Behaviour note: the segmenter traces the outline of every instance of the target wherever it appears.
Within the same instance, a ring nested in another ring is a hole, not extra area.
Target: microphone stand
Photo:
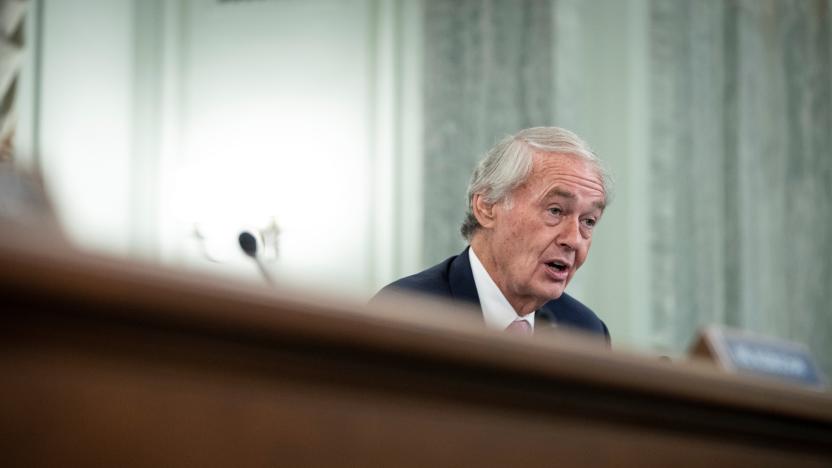
[[[258,269],[265,280],[270,286],[274,287],[275,283],[274,279],[270,272],[267,269],[259,256],[258,241],[257,237],[249,231],[244,231],[239,234],[238,238],[239,244],[244,253],[254,261]]]

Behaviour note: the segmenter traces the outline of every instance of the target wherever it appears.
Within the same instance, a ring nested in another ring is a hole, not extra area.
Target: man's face
[[[593,229],[603,213],[605,198],[602,182],[593,166],[576,156],[539,153],[534,155],[532,171],[527,181],[512,192],[508,201],[494,205],[487,240],[487,250],[491,253],[496,275],[495,281],[515,308],[521,303],[535,308],[561,295],[576,271],[585,262],[591,244]],[[531,310],[517,310],[522,314]]]

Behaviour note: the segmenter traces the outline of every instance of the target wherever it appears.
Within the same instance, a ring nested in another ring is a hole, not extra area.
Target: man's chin
[[[540,290],[540,297],[546,299],[546,302],[557,299],[561,297],[565,290],[565,284],[560,284],[553,288],[552,285],[548,285]]]
[[[563,289],[559,289],[557,293],[552,296],[550,300],[554,300],[558,299],[563,295],[564,291]]]

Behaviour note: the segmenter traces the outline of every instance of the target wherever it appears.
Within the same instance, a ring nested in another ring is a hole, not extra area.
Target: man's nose
[[[566,247],[572,250],[577,250],[579,244],[581,240],[580,227],[580,220],[576,218],[567,218],[560,224],[561,228],[558,233],[556,240],[559,246]]]

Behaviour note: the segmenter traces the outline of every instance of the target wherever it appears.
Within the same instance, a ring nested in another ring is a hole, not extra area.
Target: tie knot
[[[527,336],[532,334],[532,328],[528,321],[521,319],[519,319],[514,321],[506,327],[505,331],[510,334],[517,335],[523,335]]]

